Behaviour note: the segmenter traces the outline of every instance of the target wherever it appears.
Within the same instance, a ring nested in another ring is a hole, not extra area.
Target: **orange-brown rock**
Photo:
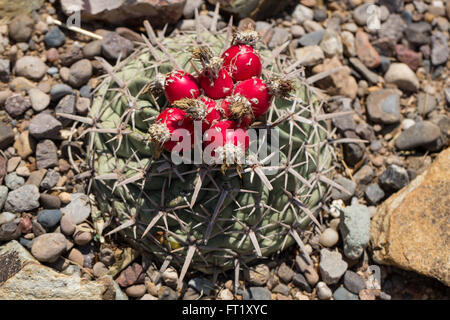
[[[415,179],[405,188],[393,195],[380,206],[371,223],[371,244],[374,260],[379,263],[393,265],[406,270],[411,270],[427,276],[434,277],[450,287],[450,159],[450,147],[440,153],[440,154],[429,168]]]

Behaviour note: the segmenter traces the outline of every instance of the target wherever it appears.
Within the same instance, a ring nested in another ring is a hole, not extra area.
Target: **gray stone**
[[[336,55],[342,55],[343,51],[343,46],[342,41],[338,33],[335,31],[331,29],[327,29],[324,34],[321,42],[320,45],[321,48],[327,57],[332,57]]]
[[[278,293],[282,295],[287,296],[289,295],[290,288],[286,284],[280,283],[276,285],[272,290],[273,293]]]
[[[39,199],[41,204],[43,208],[48,209],[59,209],[61,206],[61,202],[58,196],[54,196],[49,194],[41,194]]]
[[[309,20],[313,20],[314,16],[314,11],[309,8],[300,4],[298,4],[295,8],[292,14],[292,16],[293,20],[300,24],[304,23],[304,22]]]
[[[27,184],[13,191],[9,192],[5,205],[5,210],[11,212],[16,213],[20,213],[30,211],[35,209],[39,207],[39,200],[40,194],[37,186],[29,184]]]
[[[403,20],[400,15],[396,14],[391,14],[387,20],[383,23],[381,25],[379,30],[378,31],[379,38],[388,38],[394,41],[395,42],[397,42],[403,37],[403,33],[407,26],[405,22]]]
[[[61,211],[57,209],[52,209],[54,210],[42,210],[38,213],[37,218],[38,223],[40,223],[45,229],[49,230],[57,226],[61,219],[62,215]]]
[[[363,143],[348,143],[344,144],[344,159],[347,165],[353,166],[355,165],[364,157],[365,153],[365,147]],[[352,131],[347,131],[344,133],[344,137],[347,138],[355,139],[359,139],[359,137]]]
[[[90,59],[95,58],[93,57],[99,56],[101,55],[102,47],[102,41],[100,40],[95,40],[90,42],[83,47],[83,54],[85,58]]]
[[[291,36],[288,30],[278,27],[276,27],[272,30],[274,31],[272,36],[268,44],[268,45],[270,49],[274,49],[282,45],[288,41],[290,40]]]
[[[420,45],[427,44],[430,42],[431,30],[431,25],[426,22],[422,21],[422,22],[413,23],[408,26],[405,31],[405,35],[408,40],[412,43],[416,45]]]
[[[348,268],[348,264],[342,259],[342,255],[338,252],[334,252],[327,249],[322,249],[320,252],[320,257],[319,270],[323,281],[327,284],[333,284],[337,283]]]
[[[200,7],[204,4],[204,0],[187,0],[183,10],[183,14],[184,18],[189,19],[190,19],[194,18],[196,9],[200,10]]]
[[[11,190],[15,190],[19,188],[25,184],[25,179],[22,177],[17,175],[16,172],[12,172],[5,176],[5,177],[4,181],[6,186]]]
[[[344,285],[346,289],[355,294],[359,294],[360,291],[366,288],[366,284],[364,279],[358,274],[348,269],[344,275]]]
[[[342,287],[339,287],[333,294],[333,298],[336,300],[359,300],[359,297],[356,295],[350,292],[346,289]]]
[[[67,83],[73,87],[74,88],[79,88],[87,83],[92,75],[93,69],[90,61],[86,59],[83,59],[73,64],[70,68],[69,75]]]
[[[389,68],[385,75],[385,79],[387,83],[391,83],[396,84],[398,88],[408,91],[417,91],[419,88],[419,81],[416,75],[409,67],[409,66],[403,63],[392,63]]]
[[[293,276],[292,281],[294,284],[295,285],[302,290],[307,291],[305,292],[311,293],[312,291],[312,289],[306,279],[302,274],[298,273]]]
[[[366,185],[375,177],[375,173],[373,169],[369,165],[365,165],[359,169],[353,176],[354,179],[357,184],[361,184]]]
[[[214,289],[214,284],[209,280],[205,278],[202,278],[199,277],[191,279],[188,283],[188,286],[194,289],[198,292],[206,296],[209,296]]]
[[[28,91],[28,93],[31,103],[31,105],[34,111],[39,112],[40,112],[47,108],[50,103],[50,96],[46,94],[40,90],[36,88],[33,88]]]
[[[261,287],[250,287],[248,291],[247,296],[243,295],[243,300],[271,300],[271,293],[267,288]]]
[[[58,101],[65,96],[73,93],[73,90],[69,85],[65,84],[57,84],[52,87],[50,92],[51,100],[54,101]]]
[[[107,59],[116,61],[120,56],[122,61],[131,54],[133,50],[133,43],[129,40],[120,36],[120,35],[114,32],[110,32],[102,38],[102,52],[103,56]]]
[[[18,239],[21,235],[21,231],[16,222],[7,222],[7,223],[0,225],[0,242],[3,241],[9,241]]]
[[[336,200],[338,199],[342,199],[344,201],[349,200],[354,194],[356,189],[356,185],[352,180],[339,176],[339,177],[335,179],[335,182],[341,186],[346,190],[348,191],[348,193],[335,188],[332,189],[331,197]]]
[[[295,274],[295,272],[288,266],[283,262],[280,266],[277,271],[277,273],[280,279],[281,280],[286,283],[289,283],[292,279]]]
[[[0,185],[0,210],[2,210],[4,206],[8,195],[8,191],[9,191],[7,187],[2,185]]]
[[[7,124],[2,121],[0,121],[0,149],[6,150],[9,146],[13,144],[14,140],[14,132],[11,127],[11,126]]]
[[[347,258],[354,260],[359,258],[368,244],[370,237],[370,214],[369,210],[366,206],[358,204],[352,204],[351,206],[347,206],[341,213],[341,222],[339,226],[344,245],[344,253]]]
[[[397,13],[402,11],[404,7],[404,0],[379,0],[378,2],[380,6],[386,6],[392,14],[393,13]]]
[[[377,123],[388,124],[392,124],[397,123],[401,120],[400,107],[400,95],[397,90],[387,89],[382,89],[374,92],[369,95],[367,99],[367,111],[368,115],[373,122]]]
[[[368,81],[373,84],[377,84],[377,83],[381,82],[380,76],[374,72],[368,69],[362,62],[362,61],[355,57],[351,58],[348,58],[353,67]]]
[[[47,47],[54,48],[56,48],[62,46],[65,42],[66,38],[63,32],[56,26],[54,26],[48,31],[44,38],[44,41]]]
[[[30,120],[29,131],[30,135],[37,139],[56,139],[59,135],[60,129],[61,131],[62,126],[61,122],[55,119],[52,115],[45,113],[40,113],[33,117],[31,121]]]
[[[427,146],[437,141],[441,137],[441,132],[439,127],[433,123],[429,121],[420,121],[415,124],[402,132],[395,141],[395,146],[400,150],[409,150],[414,149],[419,147],[423,147],[427,148]]]
[[[376,183],[369,185],[365,190],[365,196],[369,204],[376,205],[384,198],[385,194],[384,192],[377,183]]]
[[[369,18],[369,7],[374,4],[372,3],[366,3],[359,6],[355,9],[353,11],[353,16],[354,20],[358,25],[362,26],[366,26],[367,23]]]
[[[321,30],[317,31],[308,33],[300,38],[298,43],[302,46],[305,47],[309,46],[318,45],[322,40],[325,33],[325,30]]]
[[[409,181],[409,176],[407,170],[397,165],[393,164],[388,166],[385,171],[381,174],[379,178],[379,182],[381,186],[385,191],[390,192],[395,192],[408,185]]]
[[[318,282],[316,288],[317,286],[317,295],[320,300],[329,300],[332,296],[332,292],[330,288],[323,282]]]
[[[76,96],[71,94],[72,95],[67,95],[62,98],[59,102],[55,109],[56,114],[57,113],[63,113],[72,115],[76,114],[76,100],[77,100]],[[61,121],[62,125],[67,125],[71,123],[71,120],[63,117],[61,116],[57,116],[57,120]]]
[[[31,56],[25,56],[17,61],[15,65],[15,72],[17,76],[25,77],[30,80],[38,81],[42,79],[44,76],[48,67],[45,64],[42,60],[37,57]]]
[[[8,25],[9,37],[16,42],[27,42],[30,38],[32,34],[34,22],[30,15],[20,15],[11,20]]]
[[[292,25],[290,29],[290,33],[291,33],[293,38],[299,38],[304,36],[305,34],[305,29],[298,25]],[[320,41],[319,39],[319,42],[315,43],[317,45]]]
[[[57,148],[53,141],[49,139],[46,139],[39,142],[36,147],[36,164],[38,169],[45,169],[57,166],[58,162]]]
[[[437,102],[436,98],[432,95],[425,93],[422,92],[418,94],[417,99],[417,109],[419,113],[420,114],[424,116],[431,112],[432,111],[437,107]]]
[[[65,207],[61,209],[64,215],[65,215],[71,219],[73,223],[77,224],[77,225],[85,221],[89,216],[91,211],[89,199],[87,195],[80,193],[76,193],[71,195],[72,199],[70,203]]]
[[[5,83],[9,82],[10,78],[10,60],[0,59],[0,81]]]
[[[6,99],[5,105],[5,109],[11,117],[15,118],[19,117],[27,111],[31,106],[30,100],[22,95],[20,94],[15,94]]]
[[[448,39],[446,35],[440,32],[434,32],[431,38],[432,47],[431,54],[431,61],[434,66],[444,64],[448,61],[449,55]]]
[[[4,213],[0,213],[0,225],[2,225],[6,223],[13,222],[17,217],[17,215],[9,212],[2,212]]]
[[[46,175],[42,181],[40,185],[40,187],[47,190],[53,188],[57,183],[61,176],[59,172],[52,169],[51,169],[47,171]]]

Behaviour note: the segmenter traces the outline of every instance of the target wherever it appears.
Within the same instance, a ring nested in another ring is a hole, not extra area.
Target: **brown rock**
[[[344,95],[354,99],[357,94],[358,86],[355,79],[350,75],[350,70],[348,67],[344,67],[344,69],[333,73],[327,77],[316,82],[319,87],[325,90],[331,95]],[[325,59],[324,63],[313,68],[313,72],[315,74],[331,70],[335,68],[341,67],[342,65],[338,58],[336,56],[331,59]]]
[[[448,173],[450,169],[450,148],[440,153],[432,165],[405,188],[393,195],[378,208],[377,214],[373,217],[371,225],[371,246],[373,250],[373,257],[376,262],[385,264],[394,265],[403,269],[410,270],[435,278],[450,286],[450,262],[447,255],[450,251],[450,235],[448,231],[450,206],[450,177]]]
[[[124,269],[116,280],[117,283],[122,287],[127,287],[133,285],[133,284],[144,283],[145,274],[143,269],[141,265],[137,263],[134,263],[125,269],[125,271]]]
[[[281,11],[290,1],[284,0],[258,0],[254,1],[242,0],[208,0],[210,3],[215,5],[218,1],[221,5],[221,9],[231,14],[237,15],[241,18],[249,17],[253,19],[258,20],[264,19],[272,16]]]
[[[405,46],[398,44],[395,48],[398,60],[408,65],[412,70],[416,70],[420,65],[422,61],[422,57],[421,53],[418,53],[405,47]]]
[[[377,68],[380,64],[380,57],[378,53],[375,49],[370,42],[367,34],[364,31],[360,30],[356,33],[355,42],[355,47],[357,55],[362,62],[369,68]]]

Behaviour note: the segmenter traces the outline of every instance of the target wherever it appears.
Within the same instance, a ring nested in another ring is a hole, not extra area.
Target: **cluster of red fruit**
[[[209,48],[202,47],[192,50],[193,59],[200,62],[202,67],[197,78],[184,71],[174,71],[165,76],[163,88],[165,95],[171,106],[160,113],[155,124],[151,126],[149,131],[152,139],[158,142],[165,150],[172,151],[178,141],[171,141],[172,134],[178,129],[185,129],[193,135],[194,128],[193,121],[202,121],[202,128],[205,140],[205,146],[214,143],[217,148],[227,148],[229,152],[234,148],[241,148],[244,153],[248,149],[249,139],[246,129],[252,124],[255,119],[265,114],[270,107],[274,96],[286,96],[292,88],[292,83],[278,79],[267,81],[260,78],[262,71],[262,65],[260,57],[254,47],[257,37],[256,31],[248,31],[234,35],[233,45],[224,52],[221,57],[215,56]],[[219,131],[222,141],[215,141],[214,133]]]

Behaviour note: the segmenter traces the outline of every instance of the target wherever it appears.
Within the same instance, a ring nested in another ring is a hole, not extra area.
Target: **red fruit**
[[[168,108],[159,114],[157,118],[156,123],[149,127],[149,131],[151,138],[161,145],[168,151],[172,151],[175,146],[180,142],[184,143],[185,141],[180,138],[178,139],[182,141],[170,141],[175,132],[179,129],[185,129],[189,132],[192,140],[194,130],[192,122],[192,119],[188,116],[186,112],[177,108]]]
[[[232,161],[233,162],[238,159],[242,159],[241,157],[245,156],[245,153],[249,146],[249,137],[245,128],[244,128],[234,121],[228,120],[223,120],[213,125],[210,129],[208,129],[204,135],[205,145],[208,146],[212,144],[213,150],[213,155],[228,162]]]
[[[170,103],[185,98],[197,98],[200,94],[199,86],[196,79],[190,74],[183,71],[172,71],[166,78],[164,91],[166,96]]]
[[[221,119],[221,113],[217,107],[217,105],[215,101],[211,99],[205,97],[201,99],[206,105],[207,107],[207,114],[204,120],[204,124],[208,125],[202,130],[206,130]]]
[[[204,131],[211,127],[211,125],[220,120],[221,114],[218,109],[215,101],[207,97],[204,97],[196,99],[182,99],[174,102],[174,106],[187,112],[187,113],[194,121],[197,120],[202,121],[202,130]]]
[[[228,119],[233,120],[237,122],[246,127],[250,125],[254,119],[252,107],[251,103],[248,99],[238,93],[237,95],[230,96],[223,100],[222,99],[221,107],[225,115]]]
[[[235,95],[239,94],[248,99],[251,103],[254,117],[256,118],[267,112],[270,107],[273,97],[287,97],[291,91],[295,89],[293,82],[288,80],[274,79],[266,82],[258,78],[253,78],[241,82],[236,85],[234,92]]]
[[[231,94],[234,86],[233,80],[225,68],[219,70],[216,76],[206,71],[201,74],[199,78],[201,88],[202,88],[207,96],[213,99],[221,99],[226,97]]]
[[[236,85],[234,92],[235,95],[239,94],[243,96],[248,99],[251,103],[254,117],[256,118],[264,114],[269,108],[271,104],[272,97],[266,84],[262,79],[257,78],[253,78],[241,82]]]
[[[224,60],[224,65],[231,74],[234,81],[243,81],[249,79],[253,77],[260,77],[262,70],[262,66],[260,58],[252,47],[247,45],[234,45],[227,49],[222,56]]]

